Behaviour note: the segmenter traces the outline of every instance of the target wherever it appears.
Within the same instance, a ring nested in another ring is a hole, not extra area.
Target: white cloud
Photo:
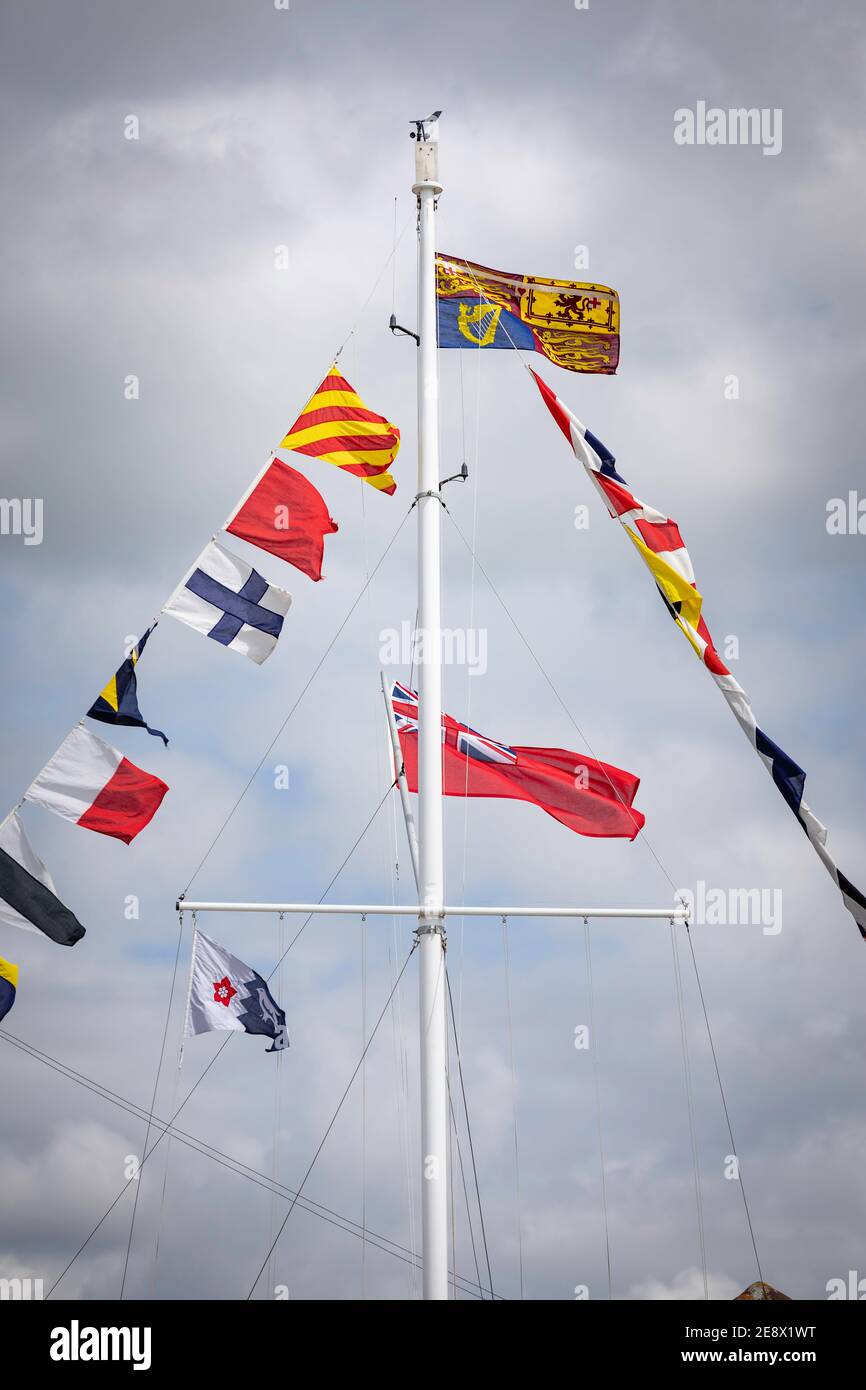
[[[591,273],[623,293],[623,359],[617,379],[565,378],[556,387],[611,447],[636,493],[681,521],[715,634],[740,637],[740,677],[767,731],[808,769],[808,795],[850,877],[862,856],[862,545],[824,532],[825,497],[859,486],[862,260],[859,240],[862,17],[733,4],[721,17],[684,5],[557,8],[439,6],[435,21],[404,7],[341,8],[341,45],[333,45],[333,5],[274,15],[222,0],[200,24],[192,6],[96,7],[94,26],[16,14],[2,107],[17,138],[5,162],[3,435],[9,491],[45,496],[46,543],[26,552],[2,538],[6,804],[11,804],[116,666],[123,637],[144,626],[286,426],[349,329],[392,248],[393,196],[398,195],[397,313],[411,325],[414,312],[410,115],[442,104],[442,245],[494,265],[568,276],[576,243],[590,245]],[[484,625],[491,663],[486,678],[447,672],[447,705],[498,739],[592,748],[640,774],[648,840],[674,882],[782,886],[783,933],[695,926],[693,936],[767,1277],[793,1296],[820,1296],[827,1278],[856,1265],[862,943],[804,838],[689,651],[508,353],[462,364],[444,355],[443,458],[471,469],[447,500],[466,535],[477,507],[477,552],[580,725],[579,734],[543,680],[446,520],[444,539],[446,622]],[[6,1027],[142,1105],[151,1097],[178,934],[173,905],[414,494],[414,351],[386,333],[393,293],[388,271],[341,360],[360,391],[404,429],[397,498],[376,498],[324,466],[314,476],[341,528],[328,542],[324,584],[282,575],[297,598],[278,652],[261,672],[165,620],[139,668],[141,707],[172,745],[125,730],[110,739],[172,785],[161,815],[130,850],[28,810],[33,839],[89,933],[73,953],[6,932],[0,947],[22,966],[18,1001]],[[377,663],[379,631],[414,614],[414,517],[193,884],[204,896],[316,899],[373,811],[385,784]],[[596,927],[592,931],[614,1296],[691,1298],[702,1291],[668,925]],[[510,924],[526,1286],[531,1296],[570,1298],[576,1282],[607,1292],[590,1060],[572,1045],[587,1008],[582,924]],[[6,1045],[1,1163],[18,1203],[1,1236],[4,1263],[56,1274],[117,1191],[113,1172],[144,1126]],[[447,804],[448,894],[466,899],[668,903],[672,889],[647,846],[580,840],[524,805],[471,804]],[[176,1144],[172,1147],[158,1272],[152,1260],[164,1169],[158,1153],[143,1180],[130,1288],[180,1297],[244,1295],[271,1236],[270,1194]],[[307,927],[283,968],[292,1049],[281,1064],[278,1174],[299,1182],[361,1051],[360,924],[326,917]],[[509,1059],[499,923],[450,926],[449,955],[495,1286],[514,1296],[518,1261]],[[417,1151],[415,962],[405,976],[399,1022],[388,1017],[367,1061],[366,1200],[369,1225],[409,1245],[403,1140]],[[688,956],[683,954],[713,1297],[730,1297],[755,1277],[739,1188],[721,1175],[729,1145]],[[183,1111],[182,1126],[269,1173],[274,1133],[275,1059],[250,1038],[233,1041]],[[714,93],[723,104],[785,105],[785,152],[679,150],[670,139],[673,109]],[[294,1297],[357,1297],[360,1243],[296,1208],[277,1257]],[[358,1221],[362,1210],[361,1099],[354,1089],[309,1182],[311,1195]],[[395,849],[388,805],[331,893],[334,898],[391,895]],[[116,1295],[128,1226],[125,1200],[63,1284],[83,1296]],[[372,1021],[410,944],[411,925],[369,922],[367,1021]],[[209,928],[258,969],[270,970],[279,950],[275,920],[224,917]],[[368,1291],[403,1298],[411,1279],[397,1259],[368,1251]],[[188,922],[157,1110],[170,1108],[188,943]],[[187,1047],[180,1097],[213,1056],[212,1039]],[[475,1271],[458,1185],[459,1265]],[[403,830],[397,823],[401,897],[411,892]],[[126,112],[141,115],[141,141],[122,140]],[[722,400],[725,373],[741,376],[740,402]],[[273,762],[290,765],[289,792],[273,790]],[[591,506],[590,531],[573,530],[575,503]],[[141,400],[124,402],[122,380],[140,374]],[[273,247],[290,246],[290,272],[273,270]],[[122,902],[140,893],[142,919],[125,921]],[[418,44],[436,77],[418,87]]]
[[[680,1301],[703,1300],[706,1296],[702,1269],[692,1267],[678,1272],[668,1284],[658,1280],[647,1280],[635,1286],[629,1296],[636,1299],[655,1301]],[[726,1275],[708,1272],[707,1284],[710,1300],[732,1300],[743,1290]]]

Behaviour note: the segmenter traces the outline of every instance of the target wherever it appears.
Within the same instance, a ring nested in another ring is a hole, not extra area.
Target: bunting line
[[[826,847],[828,832],[804,800],[806,772],[758,726],[748,695],[719,657],[702,612],[703,599],[697,587],[692,563],[676,522],[637,499],[616,469],[616,460],[603,443],[593,435],[533,369],[527,365],[550,412],[602,498],[610,516],[618,520],[651,573],[669,613],[721,691],[732,713],[838,888],[845,906],[855,919],[862,937],[866,940],[866,897],[839,869]]]

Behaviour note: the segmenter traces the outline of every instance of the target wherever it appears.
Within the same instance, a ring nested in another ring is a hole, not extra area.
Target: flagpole
[[[408,786],[391,694],[382,671],[381,676],[381,686],[384,698],[392,752],[395,779],[400,795],[416,888],[420,886],[418,845],[417,832],[410,801]]]
[[[179,1073],[182,1068],[190,1012],[193,980],[193,970],[195,959],[195,953],[198,931],[195,910],[192,910],[192,921],[193,929],[186,1002],[179,1049],[177,1067]],[[182,923],[184,907],[180,902],[178,908]]]
[[[439,393],[435,269],[436,202],[443,189],[438,180],[438,133],[433,122],[416,122],[414,191],[418,207],[418,530],[418,619],[421,649],[418,661],[419,715],[418,755],[419,943],[422,1182],[423,1299],[446,1300],[448,1296],[448,1256],[446,1010],[441,715],[441,634],[439,449],[438,430]]]

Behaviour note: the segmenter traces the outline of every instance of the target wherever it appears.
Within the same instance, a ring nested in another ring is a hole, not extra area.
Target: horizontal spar
[[[596,908],[541,906],[507,906],[444,906],[442,915],[446,917],[552,917],[586,919],[630,919],[686,920],[688,914],[687,909],[681,905],[665,908]],[[288,903],[218,902],[198,902],[181,899],[176,904],[178,911],[206,912],[261,912],[275,914],[333,914],[348,915],[419,916],[418,904],[406,905],[376,904],[372,905],[315,903],[309,904]]]

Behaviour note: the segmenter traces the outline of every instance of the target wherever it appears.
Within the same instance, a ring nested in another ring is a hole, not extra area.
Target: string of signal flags
[[[536,372],[531,372],[545,403],[612,517],[617,517],[652,576],[665,606],[724,696],[734,716],[837,887],[862,936],[866,939],[866,897],[841,871],[827,848],[828,832],[804,800],[806,772],[759,728],[748,697],[720,658],[708,631],[690,557],[674,520],[637,499],[618,472],[614,456],[557,397]],[[42,933],[59,944],[74,945],[86,931],[57,895],[51,875],[30,844],[17,812],[25,800],[35,803],[80,826],[130,843],[155,815],[169,787],[92,733],[80,720],[0,826],[0,922]],[[570,372],[614,374],[619,360],[619,294],[605,285],[550,280],[498,271],[440,253],[436,262],[439,348],[534,352]],[[293,597],[225,547],[214,534],[160,611],[260,665],[274,651]],[[389,496],[397,490],[390,468],[400,447],[400,429],[367,407],[338,369],[336,361],[277,448],[335,465]],[[314,582],[322,578],[324,537],[339,530],[317,488],[273,452],[220,529],[298,568]],[[148,627],[86,714],[101,723],[140,728],[168,743],[166,734],[147,723],[138,705],[137,666],[158,619]],[[12,1006],[18,983],[17,968],[0,957],[0,1018]],[[507,746],[494,745],[507,760]],[[467,734],[466,757],[473,756]]]
[[[87,728],[81,719],[0,825],[0,922],[43,934],[60,945],[75,945],[86,930],[58,896],[49,871],[30,844],[18,813],[25,800],[38,804],[81,827],[130,843],[153,818],[169,788],[161,778],[139,767]],[[438,340],[443,349],[513,348],[537,352],[568,371],[614,373],[619,355],[619,296],[608,287],[497,272],[457,257],[437,256]],[[168,735],[147,723],[138,704],[137,665],[163,613],[261,665],[275,648],[293,597],[224,546],[214,535],[85,715],[102,724],[140,728],[168,745]],[[389,469],[400,447],[400,429],[369,409],[339,371],[336,361],[277,448],[337,466],[390,496],[397,490]],[[316,487],[274,452],[220,529],[297,567],[313,581],[321,580],[324,538],[338,529]],[[18,981],[17,966],[0,958],[0,1018],[13,1005]]]
[[[81,827],[130,843],[152,820],[170,787],[162,778],[138,766],[86,727],[83,718],[69,733],[0,826],[0,923],[43,934],[59,945],[74,946],[86,930],[59,897],[50,872],[31,845],[18,812],[25,801],[34,803]],[[141,729],[168,744],[168,735],[148,723],[139,707],[137,666],[160,617],[164,614],[261,665],[275,649],[293,596],[225,547],[214,534],[85,715],[103,724]],[[339,530],[316,486],[273,452],[220,529],[292,565],[314,581],[321,581],[325,537]],[[397,487],[389,470],[400,448],[400,429],[368,408],[334,364],[277,447],[336,466],[390,495]],[[18,967],[0,957],[0,1019],[13,1007],[18,983]]]

